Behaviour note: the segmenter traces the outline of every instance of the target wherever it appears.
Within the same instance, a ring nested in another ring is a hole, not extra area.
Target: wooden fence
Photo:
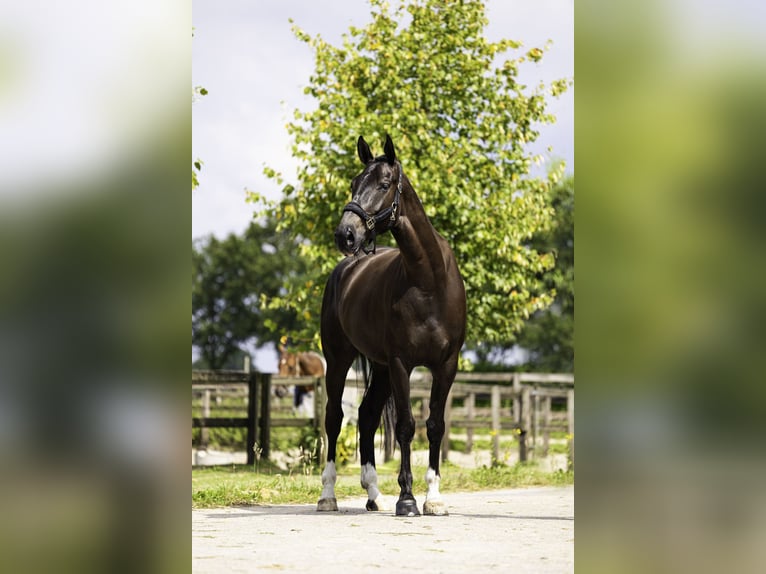
[[[520,461],[525,461],[538,452],[544,457],[548,454],[551,432],[562,431],[567,433],[570,464],[574,461],[573,437],[574,433],[574,376],[569,374],[519,373],[458,373],[451,389],[445,410],[445,437],[449,437],[455,428],[466,429],[466,452],[470,453],[473,447],[475,429],[489,429],[492,440],[492,455],[494,460],[500,460],[501,430],[512,430],[517,437]],[[429,414],[428,403],[431,381],[430,374],[426,373],[422,377],[412,381],[410,395],[418,407],[412,410],[418,426],[422,427]],[[489,398],[490,408],[477,408],[477,398]],[[448,460],[449,441],[442,441],[442,460]],[[565,412],[553,410],[554,398],[566,408]],[[392,453],[386,448],[385,455],[389,459]],[[510,404],[510,408],[503,408],[503,401]]]
[[[465,429],[467,453],[472,451],[476,429],[489,429],[492,440],[492,457],[498,461],[501,456],[501,431],[513,430],[518,442],[519,460],[525,461],[538,455],[544,456],[548,453],[551,431],[566,431],[570,465],[574,465],[574,376],[569,374],[517,373],[458,373],[451,390],[445,413],[445,439],[455,429]],[[324,379],[312,377],[287,377],[247,371],[192,371],[193,393],[201,394],[203,415],[192,419],[192,426],[201,428],[201,441],[205,444],[207,427],[243,427],[247,429],[247,464],[254,464],[256,444],[261,456],[268,459],[271,452],[271,429],[278,427],[311,427],[322,436],[321,446],[327,442],[323,424],[325,404]],[[272,406],[273,389],[292,385],[313,386],[315,391],[313,417],[285,416]],[[210,393],[238,392],[241,397],[245,388],[247,396],[247,417],[210,417]],[[428,399],[430,392],[430,373],[414,375],[411,384],[411,398],[417,426],[422,429],[428,416]],[[393,453],[393,435],[388,431],[384,444],[384,458],[389,461]],[[449,439],[442,442],[442,459],[447,460],[449,449]],[[566,410],[553,410],[554,401]],[[478,406],[489,399],[489,408]],[[326,453],[323,447],[319,459],[323,461]]]
[[[201,429],[201,443],[207,445],[207,429],[219,427],[247,429],[246,449],[248,465],[255,462],[256,446],[261,457],[268,459],[271,452],[271,430],[276,427],[303,427],[310,426],[318,431],[320,426],[319,421],[324,421],[324,407],[325,403],[323,379],[316,377],[284,377],[258,372],[218,370],[192,370],[192,391],[200,395],[202,403],[202,417],[192,417],[192,427]],[[286,387],[295,385],[315,388],[314,413],[312,418],[280,416],[279,411],[275,412],[272,403],[272,388],[277,387]],[[247,399],[247,417],[210,417],[211,405],[211,396],[219,397],[223,394],[243,396],[245,388]]]

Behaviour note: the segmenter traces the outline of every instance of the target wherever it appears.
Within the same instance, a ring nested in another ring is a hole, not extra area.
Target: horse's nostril
[[[349,225],[341,225],[336,229],[335,236],[336,245],[342,252],[347,253],[352,251],[356,242],[356,236],[353,227]]]

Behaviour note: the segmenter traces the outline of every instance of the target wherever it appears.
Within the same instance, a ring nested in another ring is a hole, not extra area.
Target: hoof
[[[326,499],[319,499],[317,507],[317,511],[338,511],[338,508],[336,498],[328,498]]]
[[[423,511],[425,515],[444,516],[449,515],[446,504],[442,501],[425,501]]]
[[[412,499],[401,499],[397,501],[396,506],[396,516],[420,516],[420,513],[418,509],[417,504],[414,498]]]
[[[384,501],[384,497],[379,495],[373,500],[368,499],[366,506],[366,510],[371,511],[384,511],[389,510],[389,508]]]

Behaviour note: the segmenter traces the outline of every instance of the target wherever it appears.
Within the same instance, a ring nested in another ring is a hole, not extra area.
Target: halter
[[[371,234],[371,238],[361,247],[365,254],[376,253],[376,236],[378,232],[382,233],[390,229],[396,223],[401,192],[402,192],[402,170],[400,164],[398,182],[393,202],[390,206],[382,209],[375,214],[371,215],[364,210],[359,203],[354,200],[350,202],[343,208],[342,212],[351,212],[360,217]],[[389,223],[385,228],[378,230],[378,226],[387,222]],[[372,248],[368,247],[371,242]]]

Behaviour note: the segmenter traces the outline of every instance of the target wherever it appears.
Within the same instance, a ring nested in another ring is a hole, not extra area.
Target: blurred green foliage
[[[564,172],[561,164],[543,179],[529,176],[532,165],[543,160],[527,151],[527,145],[538,138],[537,125],[555,120],[546,110],[546,98],[560,94],[568,86],[565,80],[530,88],[517,82],[519,67],[540,60],[544,50],[520,51],[520,43],[510,40],[488,42],[483,33],[488,22],[482,2],[418,0],[391,7],[385,1],[371,0],[372,21],[363,28],[351,27],[337,47],[294,26],[294,34],[316,52],[315,70],[305,91],[318,105],[306,111],[296,110],[286,129],[293,138],[292,155],[300,161],[297,176],[293,181],[268,166],[264,172],[283,186],[284,200],[266,210],[274,214],[280,226],[301,239],[301,252],[313,262],[306,280],[285,283],[287,294],[268,299],[269,308],[288,306],[306,313],[310,322],[303,336],[318,338],[320,302],[326,278],[339,259],[332,233],[349,198],[349,182],[361,169],[354,152],[356,138],[363,134],[375,151],[387,132],[392,136],[399,157],[435,228],[451,243],[466,284],[469,314],[467,341],[508,342],[531,314],[549,305],[553,298],[541,275],[553,266],[553,253],[533,249],[529,239],[550,227],[552,215],[548,192]]]
[[[766,304],[766,267],[762,266],[764,245],[763,151],[766,147],[766,57],[762,6],[755,3],[672,3],[653,1],[638,3],[578,2],[576,56],[579,89],[576,95],[577,164],[579,181],[577,233],[578,254],[577,380],[578,566],[588,572],[757,572],[763,568],[763,536],[766,523],[766,460],[762,443],[766,435]]]
[[[575,283],[574,248],[575,203],[574,176],[570,176],[557,183],[551,190],[551,205],[554,211],[554,220],[549,231],[536,234],[533,238],[531,244],[536,250],[543,252],[553,252],[555,256],[555,267],[544,274],[544,281],[547,287],[556,294],[551,307],[536,312],[524,325],[515,343],[529,351],[529,358],[521,368],[527,371],[550,372],[574,372],[574,344]]]
[[[43,191],[27,189],[25,194],[4,196],[0,214],[0,256],[4,267],[0,279],[0,458],[0,500],[5,516],[0,527],[0,570],[22,572],[44,571],[73,572],[126,570],[159,571],[163,560],[176,561],[186,538],[176,537],[178,498],[171,492],[188,483],[188,460],[182,468],[175,455],[181,434],[174,434],[175,424],[181,419],[188,437],[188,406],[183,420],[170,396],[183,390],[188,405],[188,243],[191,232],[188,184],[189,130],[187,109],[182,117],[168,115],[139,155],[126,153],[121,164],[100,165]]]
[[[0,411],[0,572],[189,571],[188,498],[176,495],[188,488],[188,451],[177,449],[188,436],[188,331],[189,309],[188,267],[191,212],[188,184],[191,141],[189,79],[191,8],[188,4],[153,2],[150,15],[140,3],[119,1],[98,5],[80,3],[3,6],[0,48],[0,251]]]
[[[478,344],[471,349],[478,356],[473,368],[478,371],[506,371],[510,369],[529,372],[573,372],[574,368],[574,176],[568,176],[550,188],[551,206],[554,211],[553,222],[548,230],[535,234],[530,243],[536,251],[553,253],[555,257],[555,267],[543,273],[543,280],[547,288],[555,295],[553,304],[549,307],[535,312],[525,323],[515,340],[500,345]],[[515,345],[528,353],[524,361],[511,367],[508,363],[509,355],[515,351]]]

